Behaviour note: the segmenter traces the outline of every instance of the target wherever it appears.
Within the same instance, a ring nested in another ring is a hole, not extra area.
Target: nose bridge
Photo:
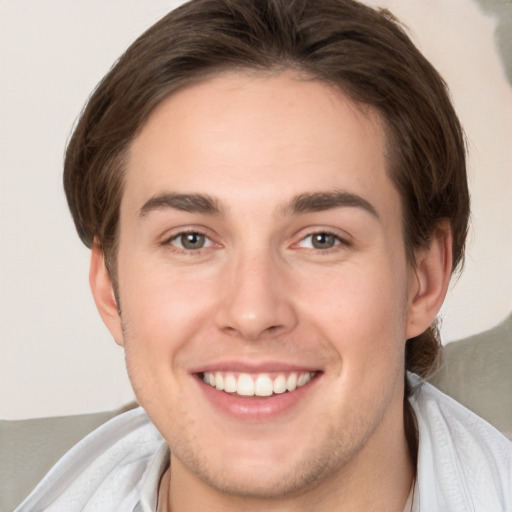
[[[229,261],[226,272],[227,276],[223,286],[223,296],[218,317],[219,327],[225,330],[237,333],[244,338],[254,340],[267,335],[277,335],[292,328],[296,321],[291,299],[286,292],[286,284],[287,278],[281,267],[284,263],[268,248],[247,248],[238,250]]]

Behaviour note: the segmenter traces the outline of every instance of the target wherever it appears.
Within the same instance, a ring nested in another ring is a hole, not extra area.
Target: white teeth
[[[286,385],[286,378],[284,375],[280,375],[274,379],[273,384],[273,392],[277,394],[279,394],[283,393],[287,390]]]
[[[216,389],[230,393],[236,393],[241,396],[257,396],[266,397],[275,394],[281,394],[287,391],[292,391],[309,383],[315,372],[292,372],[287,376],[280,374],[273,378],[266,374],[261,374],[253,375],[246,373],[241,373],[237,376],[230,372],[205,372],[203,375],[203,381]]]
[[[251,376],[243,373],[239,375],[237,383],[237,394],[244,396],[253,396],[255,393],[255,387],[254,382]]]
[[[232,374],[227,374],[224,380],[224,389],[226,392],[233,393],[237,391],[237,382],[235,376]]]
[[[219,372],[218,371],[215,375],[215,385],[216,389],[220,390],[224,390],[224,380],[223,375]]]
[[[300,387],[305,385],[311,378],[309,374],[301,374],[298,378],[297,383],[297,387]]]
[[[260,375],[255,382],[255,394],[258,396],[271,396],[273,393],[273,383],[268,375]]]
[[[292,391],[296,389],[297,385],[297,374],[295,373],[291,373],[288,377],[286,383],[286,387],[288,391]]]

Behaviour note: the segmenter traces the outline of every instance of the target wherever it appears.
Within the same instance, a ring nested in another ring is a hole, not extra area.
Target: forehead
[[[323,83],[285,72],[278,75],[251,75],[239,73],[225,73],[172,94],[156,108],[130,147],[123,200],[137,197],[139,202],[165,190],[176,191],[213,192],[221,198],[224,192],[236,189],[239,194],[265,194],[265,186],[275,187],[285,183],[290,193],[312,191],[324,180],[333,178],[331,187],[344,188],[347,175],[351,177],[349,187],[375,189],[384,184],[388,186],[385,132],[380,117],[372,108],[355,103],[338,90]]]

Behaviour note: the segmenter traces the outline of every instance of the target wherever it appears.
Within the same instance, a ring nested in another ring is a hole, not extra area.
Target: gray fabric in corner
[[[25,498],[32,489],[61,456],[80,440],[93,430],[122,411],[116,411],[101,413],[34,419],[11,421],[4,420],[0,421],[0,512],[9,512]]]
[[[489,422],[512,439],[512,313],[504,322],[492,329],[460,341],[448,344],[444,351],[444,363],[440,370],[430,381],[435,386]]]

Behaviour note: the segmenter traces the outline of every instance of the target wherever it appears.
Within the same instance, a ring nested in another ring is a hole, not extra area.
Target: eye
[[[183,249],[188,251],[193,250],[198,250],[210,246],[212,243],[210,239],[203,234],[198,232],[185,232],[177,235],[170,239],[168,243],[180,249]]]
[[[311,249],[324,250],[330,249],[342,243],[342,240],[337,236],[331,233],[325,232],[317,232],[319,233],[314,233],[303,238],[300,243],[301,246],[307,248]]]

